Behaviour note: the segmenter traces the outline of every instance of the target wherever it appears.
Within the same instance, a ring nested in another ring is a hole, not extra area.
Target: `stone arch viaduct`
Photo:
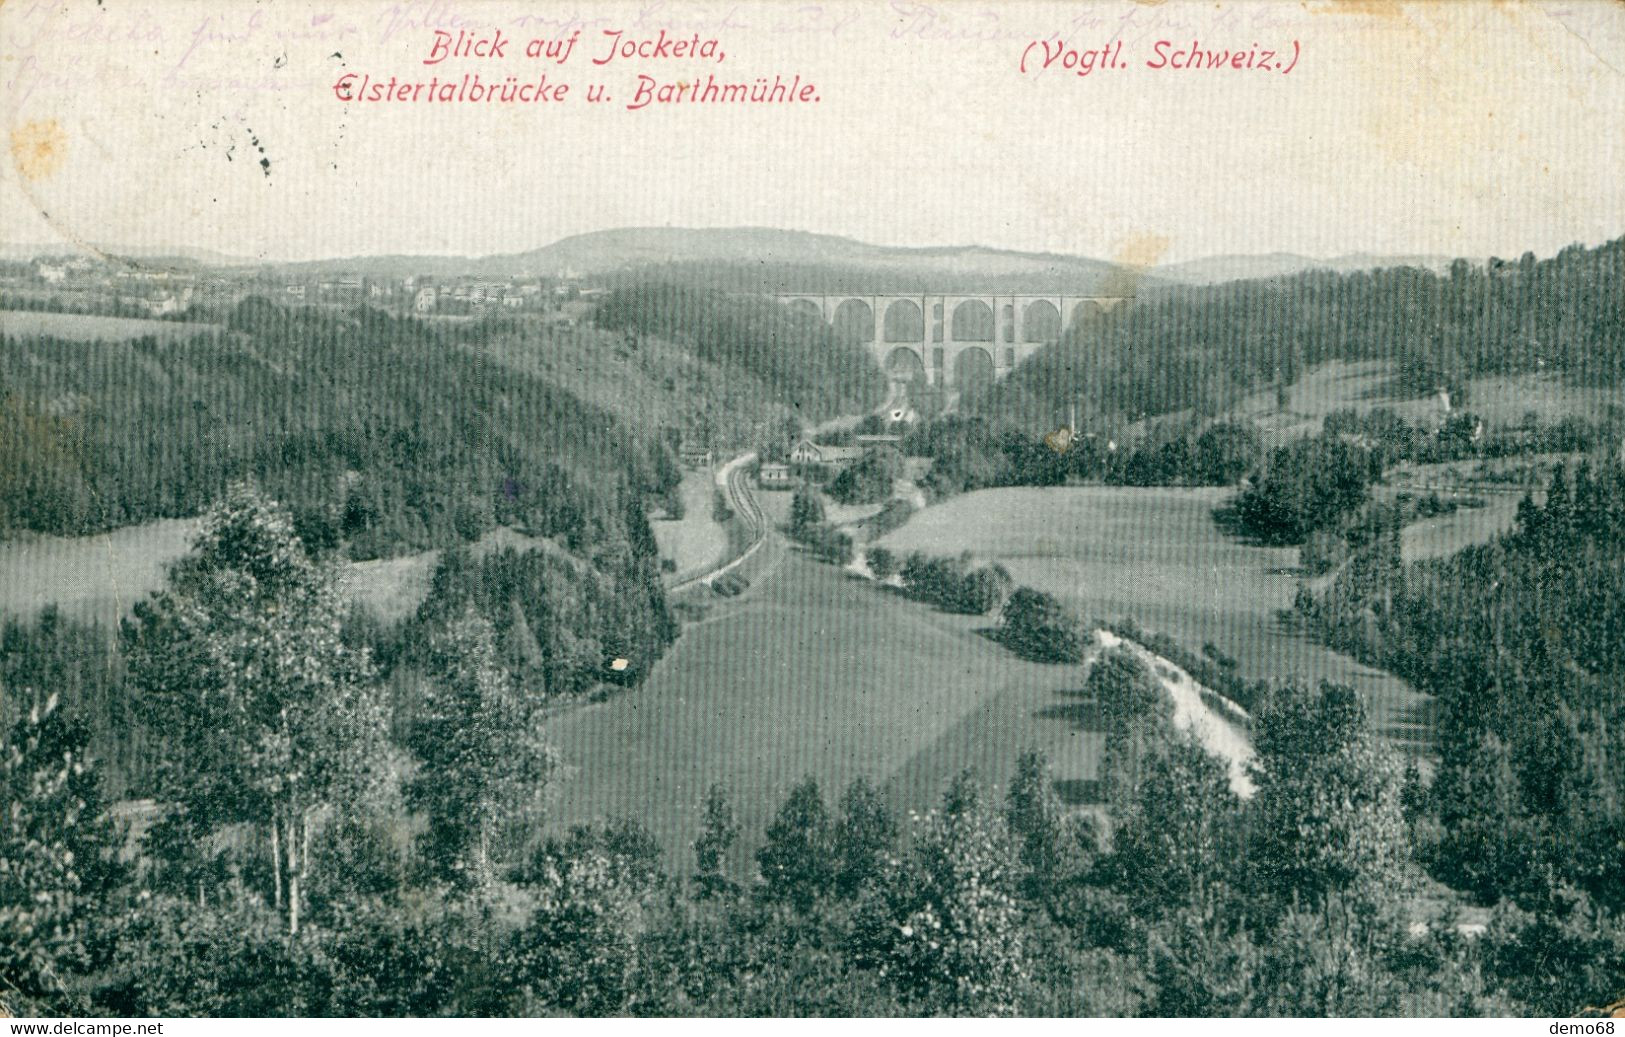
[[[969,383],[999,379],[1043,345],[1057,340],[1068,327],[1089,322],[1131,301],[1124,296],[955,294],[878,295],[778,293],[773,298],[795,311],[807,313],[831,325],[836,332],[868,347],[889,377],[903,381],[922,377],[931,385],[957,389]]]

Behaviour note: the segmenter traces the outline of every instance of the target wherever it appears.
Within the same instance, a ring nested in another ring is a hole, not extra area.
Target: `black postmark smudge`
[[[271,163],[260,140],[251,128],[244,127],[250,138],[251,144],[260,156],[259,162],[263,175],[268,178],[270,174]]]

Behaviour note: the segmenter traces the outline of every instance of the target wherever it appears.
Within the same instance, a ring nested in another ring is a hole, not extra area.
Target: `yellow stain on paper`
[[[13,162],[20,175],[27,180],[34,181],[48,177],[60,168],[66,155],[67,136],[54,119],[30,121],[12,129],[10,140]]]

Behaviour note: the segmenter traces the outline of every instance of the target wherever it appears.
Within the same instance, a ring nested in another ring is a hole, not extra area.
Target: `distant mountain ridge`
[[[914,248],[874,245],[839,236],[764,228],[697,229],[650,227],[597,231],[568,237],[534,250],[470,259],[443,257],[363,257],[286,265],[287,270],[358,270],[380,275],[407,273],[596,278],[665,269],[683,280],[750,281],[758,289],[792,291],[856,290],[857,283],[876,291],[910,291],[927,284],[935,291],[1011,290],[1001,285],[1030,284],[1049,290],[1131,295],[1143,277],[1137,270],[1086,257],[996,249],[983,246],[945,246]]]
[[[1174,285],[1211,285],[1229,281],[1289,277],[1312,269],[1346,272],[1409,265],[1443,272],[1452,256],[1350,254],[1324,259],[1283,252],[1249,255],[1222,255],[1146,268],[1127,266],[1079,255],[1002,249],[979,245],[914,247],[876,245],[841,236],[762,227],[716,228],[632,227],[590,232],[566,237],[536,249],[474,257],[400,254],[352,256],[293,262],[271,262],[189,247],[134,247],[97,243],[88,247],[104,255],[173,266],[259,267],[303,277],[347,273],[376,277],[534,277],[604,279],[662,271],[681,281],[718,281],[763,291],[944,291],[1046,291],[1122,295]],[[0,247],[0,256],[13,261],[81,252],[69,245]]]

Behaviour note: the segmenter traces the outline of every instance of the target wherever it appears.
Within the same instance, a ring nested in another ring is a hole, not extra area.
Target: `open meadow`
[[[1452,513],[1439,515],[1409,524],[1401,532],[1402,557],[1407,563],[1449,556],[1469,546],[1487,541],[1513,527],[1521,497],[1514,494],[1501,493],[1483,496],[1484,506],[1477,508],[1461,508]]]
[[[922,511],[879,543],[899,553],[918,551],[944,556],[966,553],[1007,566],[1015,581],[1073,601],[1085,616],[1105,620],[1129,619],[1145,628],[1165,633],[1197,653],[1209,642],[1237,661],[1240,674],[1250,679],[1298,677],[1346,682],[1363,692],[1378,730],[1410,752],[1424,752],[1431,723],[1428,699],[1397,678],[1325,648],[1285,623],[1279,613],[1291,606],[1297,585],[1297,549],[1253,546],[1225,535],[1212,523],[1211,510],[1231,491],[1213,488],[1056,487],[983,490],[956,497]]]
[[[713,518],[713,504],[716,485],[710,470],[685,471],[679,490],[684,510],[682,518],[671,520],[661,508],[650,508],[650,525],[662,558],[674,560],[677,570],[668,576],[668,582],[677,582],[712,568],[728,551],[728,534]]]
[[[45,336],[75,341],[100,341],[115,342],[150,337],[165,341],[223,330],[218,325],[147,319],[36,311],[0,310],[0,335],[23,337]]]
[[[114,629],[120,618],[129,614],[134,604],[163,585],[169,564],[186,553],[199,527],[197,519],[165,519],[95,535],[70,538],[36,534],[0,541],[0,618],[30,619],[46,606],[55,605],[67,617]]]
[[[0,542],[0,619],[28,620],[52,604],[72,619],[97,623],[111,632],[137,602],[164,586],[169,566],[188,552],[201,523],[197,518],[160,520],[100,534],[71,538],[32,534]],[[343,584],[352,597],[386,622],[399,622],[412,614],[427,594],[440,551],[427,551],[385,559],[345,563],[342,574]],[[501,548],[558,550],[550,542],[498,527],[471,547],[476,555]]]
[[[1407,393],[1398,384],[1398,372],[1394,364],[1378,360],[1328,362],[1312,368],[1289,387],[1285,409],[1280,406],[1273,389],[1252,392],[1236,405],[1233,415],[1258,423],[1268,447],[1278,446],[1295,438],[1318,434],[1327,415],[1346,409],[1362,414],[1383,406],[1408,422],[1426,428],[1441,422],[1447,413],[1438,395]],[[1452,400],[1452,409],[1471,412],[1495,426],[1517,425],[1533,413],[1541,423],[1553,423],[1570,416],[1596,421],[1605,419],[1620,403],[1617,392],[1606,386],[1578,384],[1556,372],[1531,372],[1508,375],[1482,375],[1468,380],[1466,393]]]
[[[1026,663],[977,632],[991,623],[987,618],[944,615],[836,567],[820,564],[791,549],[737,601],[718,604],[703,621],[690,625],[644,683],[603,703],[562,712],[548,722],[548,736],[567,765],[555,782],[550,818],[558,828],[598,818],[629,816],[644,819],[676,868],[689,868],[704,795],[713,781],[727,786],[742,824],[741,849],[751,852],[792,785],[811,774],[832,801],[853,778],[864,777],[885,788],[898,811],[933,809],[952,776],[971,766],[990,789],[1008,782],[1016,756],[1028,746],[1046,751],[1060,790],[1074,801],[1087,799],[1101,749],[1092,707],[1079,697],[1085,667]]]

